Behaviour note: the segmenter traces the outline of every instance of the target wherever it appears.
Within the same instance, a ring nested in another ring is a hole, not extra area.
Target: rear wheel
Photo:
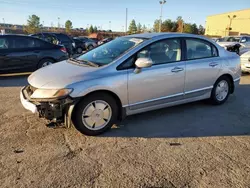
[[[83,51],[84,50],[80,47],[79,46],[76,50],[78,54],[81,54]]]
[[[53,59],[46,58],[48,59],[43,59],[39,62],[38,67],[38,69],[52,64],[55,62]]]
[[[109,95],[102,93],[97,93],[88,96],[83,99],[76,107],[74,111],[72,120],[77,130],[86,135],[94,136],[102,133],[111,128],[114,123],[118,118],[118,105],[117,105],[115,100]]]
[[[89,45],[87,48],[89,50],[91,50],[95,47],[93,45]]]
[[[231,87],[232,87],[230,79],[226,76],[222,76],[222,77],[218,79],[214,85],[211,95],[210,100],[212,104],[219,105],[225,103],[229,96]]]

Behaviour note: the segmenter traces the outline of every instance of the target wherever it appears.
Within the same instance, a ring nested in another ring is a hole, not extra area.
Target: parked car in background
[[[73,39],[76,45],[75,50],[78,54],[82,53],[82,51],[86,50],[90,50],[97,46],[97,45],[93,40],[86,37],[74,37]]]
[[[106,38],[98,42],[98,46],[99,45],[106,43],[107,43],[113,40],[112,38]]]
[[[62,61],[68,58],[68,55],[66,51],[65,47],[49,43],[40,39],[28,36],[16,35],[0,35],[0,74],[4,74],[22,72],[31,72],[41,68],[59,61]]]
[[[53,44],[57,44],[62,45],[66,48],[70,56],[73,55],[74,52],[75,44],[72,38],[65,34],[61,33],[54,33],[42,32],[44,33],[39,33],[31,35],[32,36],[36,37],[51,43]]]
[[[40,116],[45,118],[53,122],[65,122],[66,126],[69,126],[72,120],[76,128],[83,133],[89,135],[97,135],[109,129],[116,122],[129,115],[200,100],[209,99],[212,104],[219,105],[227,101],[230,94],[234,92],[235,88],[235,84],[239,82],[241,74],[240,63],[240,58],[237,54],[228,52],[217,44],[204,37],[196,35],[176,33],[146,33],[121,37],[85,53],[77,58],[68,60],[34,72],[28,79],[29,85],[23,88],[20,94],[22,103],[25,108],[33,112],[39,112]]]
[[[244,53],[248,51],[250,51],[250,36],[227,36],[229,37],[224,37],[217,40],[217,43],[221,46],[225,48],[227,50],[232,52],[236,52],[238,55],[242,55]]]
[[[88,38],[90,39],[96,43],[97,45],[99,41],[97,38],[96,38]]]
[[[241,67],[242,73],[250,73],[250,51],[249,51],[245,53],[244,53],[240,56],[241,60]]]

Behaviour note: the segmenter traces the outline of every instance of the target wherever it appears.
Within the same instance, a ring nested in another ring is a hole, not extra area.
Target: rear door
[[[221,63],[217,48],[211,43],[207,41],[200,39],[192,38],[188,38],[184,41],[186,41],[186,64],[185,87],[184,91],[185,95],[185,98],[189,98],[196,97],[203,95],[207,92],[212,89],[214,84],[216,80],[221,67]]]

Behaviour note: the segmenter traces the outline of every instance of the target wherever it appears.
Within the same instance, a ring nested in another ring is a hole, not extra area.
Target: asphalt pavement
[[[21,105],[19,99],[19,92],[21,87],[27,84],[27,78],[23,76],[15,77],[0,77],[0,187],[138,187],[180,187],[184,188],[193,187],[250,187],[250,75],[243,75],[240,84],[236,88],[235,92],[223,106],[213,106],[202,102],[197,102],[131,116],[126,119],[118,125],[113,127],[111,131],[96,137],[86,137],[73,128],[69,129],[61,128],[52,129],[45,126],[45,121],[25,110]]]

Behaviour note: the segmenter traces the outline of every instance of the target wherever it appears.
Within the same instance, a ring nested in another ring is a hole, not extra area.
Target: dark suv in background
[[[65,34],[61,33],[50,33],[42,32],[44,33],[39,33],[31,35],[32,36],[36,37],[40,39],[44,40],[53,44],[57,44],[62,45],[66,48],[70,56],[73,55],[75,46],[75,43],[71,37]]]
[[[0,35],[0,74],[16,73],[23,72],[31,72],[43,67],[59,61],[62,61],[68,58],[68,54],[64,46],[52,44],[48,42],[30,36],[18,35]]]

